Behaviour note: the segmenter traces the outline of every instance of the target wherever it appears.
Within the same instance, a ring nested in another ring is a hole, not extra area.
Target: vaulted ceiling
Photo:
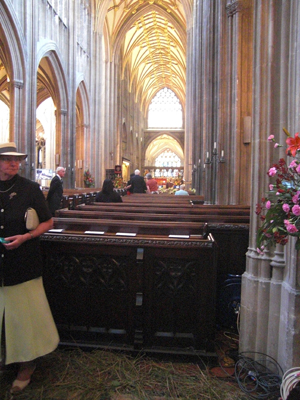
[[[141,106],[146,109],[154,95],[162,88],[167,87],[174,91],[180,100],[183,107],[185,103],[186,67],[186,20],[182,3],[176,0],[112,0],[109,5],[105,19],[106,27],[108,33],[111,52],[111,56],[120,51],[122,52],[122,72],[124,73],[126,66],[130,71],[130,90],[134,82],[136,98],[142,99]]]

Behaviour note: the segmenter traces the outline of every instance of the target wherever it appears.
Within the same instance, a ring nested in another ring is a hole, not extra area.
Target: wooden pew
[[[56,213],[56,217],[65,218],[83,218],[100,219],[127,220],[156,221],[161,221],[161,223],[170,221],[193,222],[199,222],[238,223],[249,223],[249,214],[241,215],[224,213],[215,214],[217,213],[210,214],[204,212],[198,213],[172,212],[168,213],[161,213],[153,212],[151,208],[142,212],[116,211],[108,210],[87,210],[84,206],[79,209],[70,211],[71,210],[58,210]]]
[[[92,203],[89,205],[80,205],[75,208],[83,211],[100,211],[104,212],[143,213],[172,214],[176,215],[178,214],[207,215],[233,215],[248,216],[249,218],[250,212],[249,207],[225,206],[226,207],[218,206],[204,205],[200,206],[182,205],[173,205],[170,207],[166,207],[165,205],[157,204],[151,204],[146,206],[143,204],[130,205],[123,203]]]
[[[170,208],[164,211],[169,213],[160,213],[161,209],[154,211],[152,206],[145,208],[139,208],[137,213],[132,208],[126,209],[122,208],[122,211],[115,211],[114,207],[108,208],[104,205],[103,207],[91,206],[79,206],[77,210],[72,211],[64,210],[60,210],[57,216],[67,218],[86,218],[125,221],[129,220],[138,221],[158,221],[162,224],[169,221],[176,221],[182,223],[190,222],[207,223],[207,229],[214,237],[218,245],[218,256],[217,277],[219,286],[224,282],[229,274],[241,275],[245,271],[246,259],[249,237],[249,224],[250,212],[248,207],[240,207],[241,216],[237,207],[220,207],[216,210],[216,206],[209,207],[203,206],[196,210],[192,207],[188,212]]]
[[[206,205],[199,205],[195,207],[179,208],[170,207],[166,209],[161,208],[150,205],[146,207],[123,207],[117,208],[114,207],[108,208],[104,205],[99,207],[97,206],[78,207],[93,217],[106,218],[116,218],[121,220],[134,219],[164,221],[174,220],[183,222],[188,221],[208,222],[208,230],[213,236],[218,246],[217,253],[217,298],[221,297],[222,285],[230,275],[237,275],[241,276],[244,272],[246,267],[246,253],[248,248],[249,236],[250,208],[247,206],[228,206]],[[222,312],[217,309],[217,317]],[[83,213],[80,217],[85,215]]]
[[[179,221],[165,221],[162,225],[161,221],[137,220],[127,220],[95,218],[78,218],[75,211],[71,211],[71,215],[67,218],[54,218],[54,229],[63,229],[65,233],[84,232],[84,230],[92,232],[97,232],[101,231],[107,235],[111,235],[127,233],[133,234],[158,236],[179,235],[197,235],[207,236],[206,224],[202,221],[198,222],[185,221],[184,225]],[[72,217],[72,213],[76,214]]]
[[[63,343],[84,345],[135,351],[201,355],[214,355],[216,271],[216,243],[211,235],[205,235],[206,224],[169,222],[163,224],[152,221],[104,221],[76,218],[54,218],[54,229],[41,236],[41,246],[44,258],[44,284],[48,299]],[[188,233],[187,237],[169,237],[174,233]],[[99,229],[104,230],[104,234],[98,233],[90,234],[86,232]],[[129,229],[136,232],[135,236],[128,235]],[[124,229],[126,235],[116,235]]]
[[[197,201],[199,205],[204,203],[204,196],[197,195],[185,196],[178,196],[167,194],[161,194],[157,195],[149,194],[131,194],[133,195],[129,195],[123,196],[123,202],[130,203],[140,202],[147,203],[155,202],[164,203],[189,203],[189,204],[193,201]]]
[[[74,267],[79,261],[76,274],[81,281],[90,280],[88,271],[98,271],[98,266],[102,265],[106,268],[107,260],[119,260],[116,265],[122,265],[124,257],[136,257],[136,264],[129,267],[134,276],[130,275],[130,279],[136,280],[136,272],[145,290],[135,290],[135,304],[142,303],[141,307],[128,308],[128,301],[118,291],[114,292],[115,300],[105,296],[99,300],[97,288],[96,302],[105,304],[105,310],[96,308],[98,314],[106,313],[104,319],[95,325],[94,311],[86,308],[90,306],[90,300],[85,307],[77,302],[78,292],[87,291],[84,295],[90,297],[94,290],[90,288],[83,289],[76,283],[76,295],[72,294],[71,286],[59,286],[61,291],[56,307],[56,317],[60,322],[60,331],[69,341],[71,336],[86,343],[94,340],[98,344],[113,346],[122,342],[121,346],[146,349],[150,346],[164,346],[162,351],[175,352],[182,351],[183,347],[196,345],[196,351],[202,348],[205,334],[210,338],[213,329],[197,334],[186,331],[174,334],[169,326],[174,326],[175,315],[169,318],[171,304],[176,300],[164,297],[163,293],[151,285],[156,281],[158,286],[166,284],[163,291],[167,293],[168,283],[164,279],[165,256],[169,261],[168,275],[171,274],[173,262],[182,254],[188,266],[194,245],[198,249],[207,246],[206,238],[213,238],[215,245],[212,278],[207,272],[203,279],[212,279],[215,284],[212,300],[206,291],[206,301],[213,304],[213,320],[218,320],[218,308],[216,304],[223,283],[230,274],[240,275],[245,271],[246,255],[249,238],[249,207],[230,205],[231,206],[181,204],[151,201],[146,203],[138,202],[79,204],[75,210],[58,210],[55,220],[55,229],[63,229],[58,233],[47,233],[42,239],[47,250],[47,257],[51,258],[50,266],[54,275],[48,290],[55,291],[57,282],[61,274],[72,281]],[[147,255],[147,264],[144,259],[139,262],[139,251]],[[135,315],[129,324],[127,319],[122,319],[121,315]],[[157,264],[163,268],[155,281]],[[149,259],[158,263],[148,266],[148,252],[151,248]],[[61,304],[69,304],[68,310],[62,311]],[[90,268],[90,256],[97,267]],[[109,330],[103,327],[104,320],[108,321]],[[77,305],[76,310],[70,315],[73,303]],[[163,311],[163,323],[159,322],[161,309]],[[198,253],[200,265],[203,260],[203,254]],[[64,319],[68,320],[67,327],[62,327]],[[87,327],[92,325],[93,334]],[[111,320],[111,315],[117,316],[115,320]],[[58,278],[55,271],[60,271]],[[207,344],[205,351],[210,350]],[[134,330],[130,328],[132,321]],[[76,327],[80,327],[81,335]],[[146,298],[146,305],[142,302]],[[112,331],[119,332],[112,335]],[[165,303],[170,305],[164,308]],[[118,275],[113,278],[118,280]],[[98,234],[94,231],[103,232]]]

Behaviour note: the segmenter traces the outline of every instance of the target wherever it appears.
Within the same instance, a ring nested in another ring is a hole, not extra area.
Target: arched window
[[[183,122],[182,107],[178,98],[174,92],[167,88],[163,88],[165,89],[160,90],[152,100],[149,107],[148,118],[148,128],[162,128],[166,129],[173,128],[182,128]]]
[[[169,149],[167,149],[167,150],[161,153],[155,160],[155,166],[158,167],[180,167],[181,165],[181,161],[179,157],[173,152]]]

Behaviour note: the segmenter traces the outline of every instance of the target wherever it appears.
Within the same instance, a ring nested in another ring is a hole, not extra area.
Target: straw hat
[[[14,142],[7,142],[9,143],[4,143],[0,144],[0,156],[17,156],[23,159],[27,158],[27,154],[17,152],[16,145]]]

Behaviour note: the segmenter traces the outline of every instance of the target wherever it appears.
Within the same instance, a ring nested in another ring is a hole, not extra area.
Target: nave
[[[261,254],[257,251],[257,232],[262,222],[255,212],[256,205],[269,189],[269,168],[281,158],[287,160],[285,127],[294,136],[299,130],[299,73],[300,47],[298,33],[300,14],[300,1],[230,0],[135,1],[85,0],[27,0],[21,1],[2,0],[0,4],[0,86],[2,142],[15,141],[20,150],[29,156],[19,172],[23,176],[36,181],[40,167],[52,173],[60,163],[66,168],[65,189],[83,188],[85,171],[90,171],[97,188],[116,166],[121,167],[125,179],[137,168],[156,172],[155,164],[162,152],[172,151],[174,164],[180,162],[180,168],[159,167],[159,174],[183,173],[188,188],[203,196],[207,204],[230,205],[247,205],[250,209],[249,239],[245,253],[246,265],[242,283],[240,349],[268,353],[286,369],[300,364],[299,339],[299,259],[293,234],[286,245],[276,244]],[[176,128],[169,123],[167,127],[149,125],[149,110],[158,107],[152,101],[161,90],[162,97],[175,94],[175,104],[182,117],[181,128],[176,115]],[[279,144],[276,148],[267,139],[273,134]]]

